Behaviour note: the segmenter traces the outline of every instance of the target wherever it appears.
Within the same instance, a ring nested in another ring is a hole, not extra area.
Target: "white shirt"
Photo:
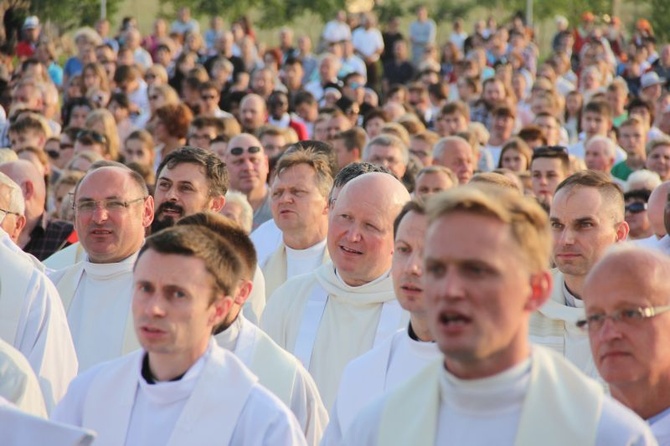
[[[325,26],[322,35],[324,39],[329,42],[338,42],[344,40],[351,40],[351,29],[347,23],[336,20],[330,20]]]
[[[249,235],[256,249],[258,264],[260,267],[264,266],[268,259],[278,248],[282,241],[282,232],[275,223],[274,219],[270,219],[262,224]]]
[[[374,54],[373,61],[378,60],[382,50],[384,49],[384,42],[380,31],[376,28],[371,28],[367,30],[361,27],[354,31],[352,38],[352,42],[355,49],[358,52],[366,59],[372,57]]]
[[[313,271],[323,263],[324,252],[326,248],[326,238],[320,242],[308,248],[300,250],[296,250],[286,246],[287,270],[287,279],[291,278],[298,275]]]

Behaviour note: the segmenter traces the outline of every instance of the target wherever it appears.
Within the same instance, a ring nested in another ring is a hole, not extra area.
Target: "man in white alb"
[[[281,346],[294,354],[310,372],[314,378],[326,407],[331,407],[334,401],[343,369],[349,361],[382,342],[405,324],[406,318],[394,295],[389,273],[393,250],[393,221],[410,197],[402,183],[390,175],[382,173],[368,173],[354,179],[343,187],[330,214],[327,242],[332,261],[307,274],[290,279],[271,296],[262,320],[262,328]]]
[[[184,146],[168,154],[158,167],[156,185],[154,193],[156,212],[155,218],[152,224],[152,232],[174,225],[179,218],[198,212],[209,211],[218,212],[225,206],[225,196],[228,190],[228,172],[225,164],[212,152],[198,147]],[[264,279],[261,270],[257,267],[254,277],[254,286],[251,294],[243,310],[246,317],[254,324],[258,324],[265,305]]]
[[[410,322],[408,326],[397,332],[385,342],[350,362],[345,369],[340,384],[336,402],[331,411],[331,421],[326,432],[322,445],[337,444],[361,410],[368,404],[413,377],[441,355],[439,350],[428,327],[428,317],[422,285],[424,240],[427,224],[424,205],[417,201],[411,201],[406,204],[394,223],[395,244],[391,272],[395,294],[401,306],[410,313]]]
[[[61,296],[79,360],[79,370],[83,371],[96,364],[116,358],[139,347],[133,328],[130,307],[132,292],[132,269],[138,252],[144,241],[145,231],[153,219],[154,203],[141,176],[120,163],[107,162],[104,166],[89,171],[76,187],[73,201],[75,212],[75,226],[81,243],[86,253],[86,259],[50,275]]]
[[[192,224],[165,229],[149,237],[139,254],[134,270],[132,309],[134,324],[142,349],[84,372],[74,380],[67,394],[54,411],[52,419],[97,431],[96,445],[224,445],[307,445],[296,419],[281,401],[257,383],[258,379],[234,355],[218,346],[212,336],[213,329],[224,320],[233,303],[232,292],[240,277],[241,261],[231,246],[213,231]]]
[[[670,284],[667,279],[670,275],[670,259],[661,253],[627,244],[612,250],[599,261],[587,276],[584,288],[585,318],[580,324],[589,335],[594,360],[603,379],[608,383],[612,396],[648,422],[659,444],[663,446],[670,445],[670,350],[667,340],[670,335]]]
[[[214,334],[218,345],[234,353],[259,379],[259,383],[269,390],[291,409],[301,427],[309,445],[318,445],[328,421],[328,414],[322,402],[313,379],[295,357],[280,347],[256,326],[248,321],[240,311],[249,295],[252,284],[251,279],[256,268],[256,255],[253,244],[244,230],[225,217],[205,211],[185,217],[179,221],[177,225],[196,225],[205,227],[222,236],[240,257],[242,267],[240,284],[235,287],[233,294],[233,304],[230,311],[221,325],[215,328]]]
[[[428,202],[429,220],[424,252],[424,287],[430,328],[444,357],[437,360],[405,384],[364,408],[346,433],[341,445],[425,446],[444,445],[512,445],[579,446],[656,445],[647,425],[628,409],[606,396],[602,387],[560,356],[545,348],[531,345],[528,339],[528,321],[531,313],[549,297],[552,281],[548,270],[551,236],[545,211],[534,201],[511,190],[475,184],[448,190]]]
[[[552,258],[557,268],[552,271],[554,286],[549,300],[530,318],[530,340],[534,343],[548,347],[563,355],[587,375],[595,378],[599,376],[592,357],[587,334],[575,326],[577,321],[584,316],[584,305],[581,296],[586,275],[608,247],[616,243],[625,241],[628,234],[628,225],[624,218],[624,199],[620,188],[605,173],[593,171],[582,171],[571,176],[558,185],[550,209],[550,221],[553,238]]]
[[[32,415],[46,418],[47,414],[43,396],[37,378],[25,357],[16,349],[1,339],[0,340],[0,398],[4,398],[23,411]]]
[[[266,296],[268,297],[289,278],[312,271],[330,259],[326,246],[326,238],[328,227],[328,196],[333,183],[328,158],[324,155],[309,149],[295,151],[282,155],[277,164],[274,178],[271,188],[271,207],[274,221],[282,232],[282,243],[262,266],[265,282]]]
[[[32,260],[9,238],[11,237],[0,227],[0,338],[18,350],[26,357],[39,381],[47,412],[51,410],[56,403],[65,393],[71,380],[76,376],[78,368],[77,358],[63,307],[56,290],[51,282],[35,265]],[[0,211],[0,219],[4,218]]]

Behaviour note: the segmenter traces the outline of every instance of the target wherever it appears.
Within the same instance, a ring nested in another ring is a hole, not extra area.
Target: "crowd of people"
[[[665,282],[670,266],[670,44],[658,44],[649,21],[640,18],[629,35],[618,18],[584,13],[575,27],[559,16],[549,54],[543,57],[521,15],[499,24],[494,18],[475,22],[471,32],[459,18],[441,43],[428,7],[421,5],[407,30],[396,17],[380,25],[373,11],[352,15],[340,10],[323,28],[318,43],[283,26],[273,42],[261,42],[246,16],[226,25],[222,17],[213,17],[204,33],[188,8],[180,8],[173,23],[157,18],[150,34],[142,36],[133,17],[124,17],[115,36],[106,18],[73,33],[76,52],[62,64],[38,17],[26,17],[12,57],[2,59],[0,86],[0,335],[0,443],[11,445],[409,445],[670,445],[670,286]]]

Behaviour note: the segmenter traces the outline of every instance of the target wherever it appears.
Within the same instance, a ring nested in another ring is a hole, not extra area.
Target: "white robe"
[[[585,317],[584,309],[566,305],[564,278],[561,272],[556,269],[552,271],[554,285],[550,299],[537,311],[531,315],[529,329],[530,339],[532,343],[548,347],[562,355],[588,376],[602,381],[595,365],[591,351],[588,334],[576,326],[576,322]]]
[[[263,223],[250,234],[250,238],[254,244],[257,254],[258,265],[263,266],[267,260],[282,242],[282,232],[275,223],[274,219],[271,219]]]
[[[439,432],[453,421],[453,417],[465,419],[471,427],[470,432],[458,432],[468,436],[468,441],[458,438],[453,444],[479,445],[482,438],[489,438],[502,417],[517,419],[510,437],[506,431],[495,442],[496,446],[563,446],[568,445],[591,446],[604,446],[657,445],[647,424],[631,411],[607,396],[597,382],[586,377],[571,364],[549,350],[537,346],[533,348],[529,368],[516,376],[525,383],[524,387],[513,389],[512,413],[504,412],[507,400],[496,400],[499,394],[488,392],[490,382],[511,371],[507,370],[498,375],[478,380],[461,381],[451,378],[456,383],[449,387],[444,384],[446,372],[441,359],[429,366],[407,383],[365,408],[356,419],[340,444],[348,446],[364,445],[403,446],[449,446],[449,432]],[[490,411],[491,406],[500,407],[500,413]],[[472,398],[462,398],[467,391]]]
[[[234,353],[258,378],[260,384],[264,386],[282,401],[295,415],[301,427],[309,445],[318,445],[328,422],[328,414],[322,402],[315,383],[312,378],[296,358],[280,347],[258,327],[247,320],[240,314],[233,324],[224,331],[217,334],[215,338],[220,346]]]
[[[667,408],[658,418],[653,420],[653,422],[649,419],[650,423],[651,429],[657,441],[660,446],[670,446],[670,408]]]
[[[102,264],[94,264],[85,260],[63,270],[55,272],[51,277],[59,291],[66,311],[79,362],[79,370],[83,371],[99,363],[117,358],[140,347],[134,329],[131,307],[133,291],[133,268],[137,254],[136,253],[118,263]]]
[[[265,288],[266,298],[269,298],[275,290],[285,283],[287,279],[294,277],[296,274],[291,275],[288,262],[287,247],[282,241],[275,251],[270,255],[265,263],[261,265],[265,282]],[[324,264],[331,260],[324,240],[319,243],[320,247],[320,256],[318,252],[317,254],[321,262],[313,267]],[[305,268],[302,273],[311,271],[315,268]]]
[[[62,270],[69,268],[78,263],[86,260],[86,253],[81,244],[77,242],[53,254],[44,261],[49,277],[56,281],[60,280],[62,274]],[[252,322],[258,325],[265,305],[265,282],[260,268],[257,267],[253,280],[253,289],[243,309],[245,317]]]
[[[176,423],[164,424],[163,429],[169,430],[167,446],[262,445],[306,445],[305,439],[295,418],[277,398],[257,383],[257,378],[232,354],[219,347],[212,340],[196,375],[191,378],[192,392],[180,403],[183,407],[176,415]],[[126,439],[134,420],[137,416],[150,420],[152,425],[159,425],[161,419],[173,417],[170,406],[164,407],[162,411],[141,414],[137,406],[142,384],[141,369],[145,351],[139,350],[123,357],[95,367],[77,377],[73,382],[66,396],[56,408],[52,416],[54,420],[88,428],[98,432],[95,446],[120,446],[127,444]]]
[[[38,381],[27,360],[20,352],[4,341],[0,340],[0,395],[15,405],[23,411],[39,417],[46,418],[47,414],[43,396]]]
[[[70,382],[77,374],[78,364],[74,347],[64,310],[56,289],[44,274],[37,269],[27,257],[16,253],[6,243],[12,243],[5,232],[0,230],[0,338],[21,352],[28,360],[39,381],[47,411],[50,411],[66,392]]]
[[[335,404],[331,411],[331,420],[324,437],[323,446],[340,444],[343,433],[347,431],[361,410],[373,401],[409,380],[442,355],[435,342],[422,342],[411,339],[407,329],[402,329],[383,343],[350,362],[344,370]]]
[[[0,442],[4,446],[27,446],[38,445],[61,446],[88,446],[92,444],[95,437],[94,433],[83,429],[47,420],[30,414],[18,409],[0,397]]]
[[[373,282],[357,287],[349,286],[336,274],[333,263],[329,262],[312,273],[298,276],[288,281],[274,293],[267,306],[262,321],[262,327],[273,340],[300,359],[314,378],[326,407],[333,406],[342,372],[349,361],[371,349],[375,345],[382,342],[407,323],[408,317],[398,304],[394,294],[391,279],[387,273]]]

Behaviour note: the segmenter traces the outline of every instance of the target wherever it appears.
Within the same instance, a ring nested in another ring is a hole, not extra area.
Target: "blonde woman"
[[[120,150],[120,143],[117,125],[113,115],[108,109],[97,109],[90,112],[85,122],[85,128],[87,129],[96,131],[106,137],[108,151],[105,157],[108,159],[116,161],[118,159]]]

